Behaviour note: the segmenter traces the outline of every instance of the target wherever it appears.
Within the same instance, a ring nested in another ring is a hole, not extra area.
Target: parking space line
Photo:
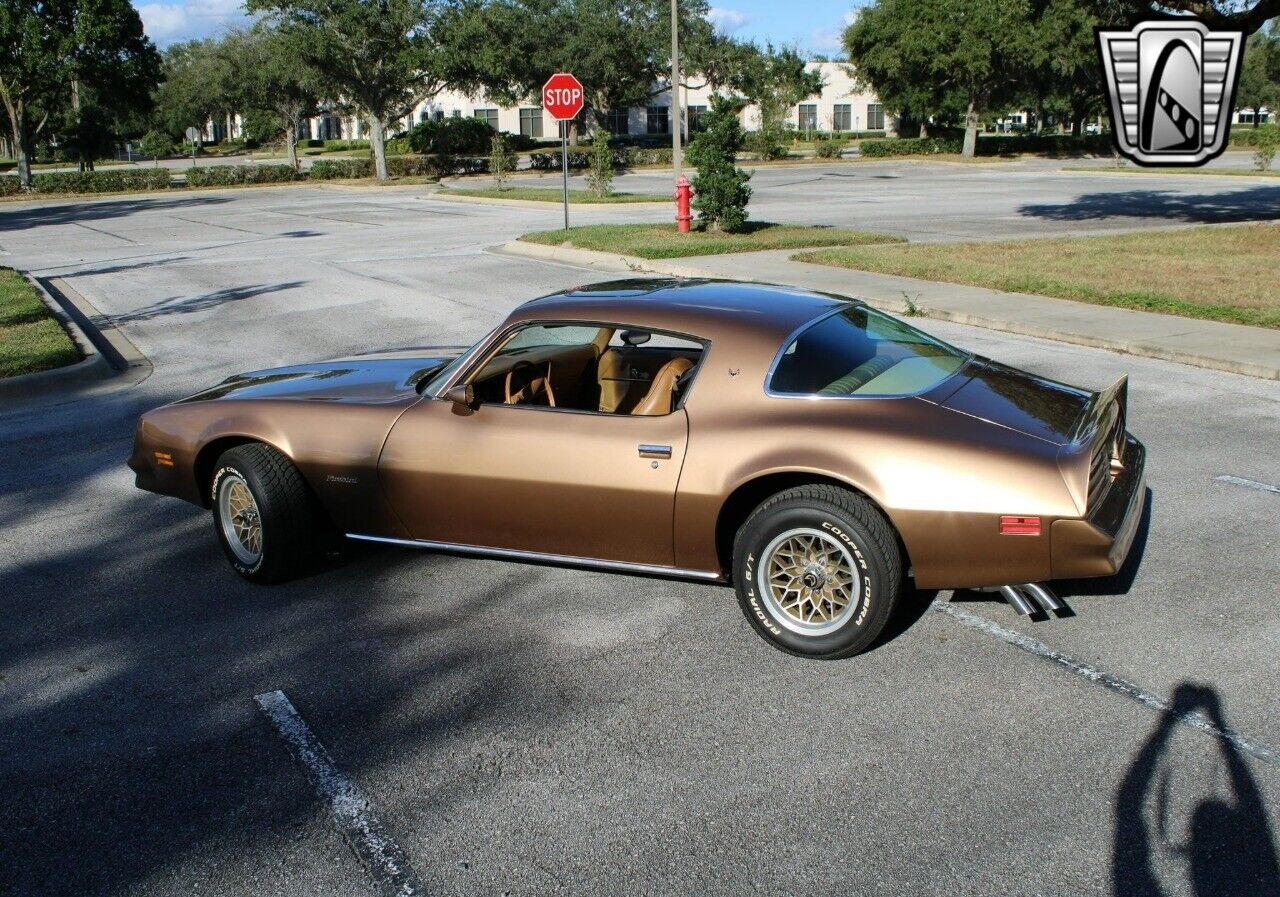
[[[1280,487],[1270,484],[1230,475],[1221,475],[1215,477],[1215,481],[1227,483],[1266,492],[1270,492],[1280,494]]]
[[[951,617],[961,624],[985,633],[1022,650],[1061,666],[1093,683],[1130,698],[1158,713],[1169,713],[1178,722],[1228,742],[1235,747],[1268,764],[1280,767],[1280,752],[1228,727],[1220,727],[1198,712],[1190,712],[1178,709],[1165,700],[1133,683],[1095,668],[1049,646],[947,602],[936,600],[932,608]]]
[[[381,892],[389,897],[412,897],[426,892],[399,845],[388,836],[373,812],[369,801],[339,769],[282,690],[255,695],[254,700],[282,737],[295,759],[302,763],[319,795],[328,804],[338,829],[352,850],[367,868]]]

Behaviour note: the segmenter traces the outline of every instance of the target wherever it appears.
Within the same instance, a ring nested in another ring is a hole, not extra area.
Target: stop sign
[[[544,108],[550,117],[556,120],[567,120],[576,117],[584,105],[584,87],[572,73],[556,73],[549,78],[542,90],[542,100]]]

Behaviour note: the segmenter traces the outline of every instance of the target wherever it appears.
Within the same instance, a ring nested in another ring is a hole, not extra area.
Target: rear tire
[[[244,578],[260,584],[270,584],[292,578],[306,571],[314,560],[317,531],[315,504],[310,490],[298,469],[284,454],[266,444],[252,443],[233,448],[221,455],[215,466],[211,486],[211,499],[215,532],[231,566]]]
[[[887,624],[897,603],[903,577],[902,557],[894,530],[871,501],[850,491],[829,485],[811,485],[785,490],[764,501],[748,518],[735,537],[733,556],[735,586],[741,608],[756,631],[774,647],[791,654],[819,659],[838,659],[857,654],[871,646]]]

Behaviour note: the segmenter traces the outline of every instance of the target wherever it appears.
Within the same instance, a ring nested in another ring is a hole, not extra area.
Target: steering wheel
[[[549,362],[545,373],[535,368],[532,362],[523,360],[516,363],[506,375],[505,384],[505,404],[510,405],[525,404],[555,407],[556,403],[550,380],[550,372],[551,366]]]

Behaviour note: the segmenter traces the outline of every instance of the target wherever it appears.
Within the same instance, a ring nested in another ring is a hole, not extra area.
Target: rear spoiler
[[[1109,387],[1093,394],[1085,406],[1076,422],[1071,435],[1071,442],[1077,444],[1091,439],[1098,429],[1105,426],[1108,430],[1116,433],[1118,441],[1123,442],[1127,424],[1128,384],[1128,375],[1125,374]],[[1118,416],[1118,425],[1112,427],[1112,412],[1113,408]]]

